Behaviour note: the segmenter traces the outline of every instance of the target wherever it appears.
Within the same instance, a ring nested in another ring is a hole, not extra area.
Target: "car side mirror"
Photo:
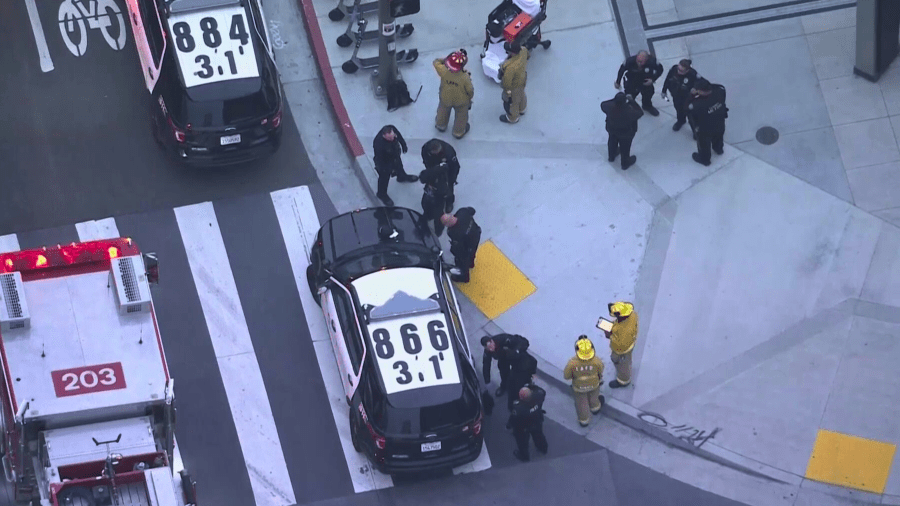
[[[142,256],[145,267],[148,283],[153,284],[159,284],[159,275],[157,254],[154,252],[149,253],[142,253]]]

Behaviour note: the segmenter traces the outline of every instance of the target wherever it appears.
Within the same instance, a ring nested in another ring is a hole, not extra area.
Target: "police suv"
[[[393,207],[363,209],[338,216],[325,223],[317,234],[307,274],[310,290],[323,311],[350,409],[351,436],[355,450],[366,453],[381,472],[397,474],[457,466],[476,460],[483,447],[481,390],[460,315],[458,301],[442,261],[439,240],[429,231],[423,232],[416,224],[422,215],[412,210]]]
[[[243,162],[272,153],[279,148],[283,102],[283,92],[269,42],[263,12],[257,0],[126,0],[140,60],[147,88],[151,94],[151,119],[154,138],[171,154],[185,163],[203,165]]]

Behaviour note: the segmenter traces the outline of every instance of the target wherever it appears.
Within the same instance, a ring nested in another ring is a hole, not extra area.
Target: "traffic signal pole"
[[[373,73],[372,78],[376,97],[382,97],[386,95],[390,84],[402,78],[398,69],[396,55],[396,24],[391,12],[391,0],[379,0],[378,8],[380,33],[379,38],[379,62],[378,67]]]

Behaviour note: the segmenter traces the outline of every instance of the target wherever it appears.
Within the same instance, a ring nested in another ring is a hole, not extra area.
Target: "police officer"
[[[620,388],[631,384],[632,364],[632,356],[638,332],[638,316],[631,302],[617,301],[608,305],[609,313],[615,320],[610,331],[605,334],[610,341],[611,358],[616,370],[616,378],[609,383],[610,388]]]
[[[514,456],[523,462],[530,460],[529,451],[530,438],[534,439],[535,445],[540,453],[546,454],[548,450],[548,444],[543,431],[544,414],[543,405],[546,395],[545,390],[533,383],[520,389],[518,393],[518,399],[514,401],[506,427],[513,430],[513,434],[518,448],[514,452]]]
[[[602,377],[604,366],[602,361],[596,355],[593,344],[585,335],[580,335],[575,345],[576,355],[567,364],[564,370],[564,379],[571,380],[577,416],[581,426],[587,426],[590,421],[591,414],[599,413],[605,400],[604,396],[598,394],[602,383]]]
[[[450,192],[449,187],[448,165],[444,162],[427,168],[419,173],[418,179],[425,185],[421,203],[423,211],[419,225],[424,230],[428,228],[428,221],[433,220],[435,233],[438,237],[442,235],[444,226],[441,222],[441,218],[444,211],[446,201]]]
[[[726,93],[724,86],[717,84],[712,84],[704,78],[698,79],[692,92],[693,98],[688,105],[689,114],[693,116],[697,131],[697,152],[693,153],[692,157],[695,162],[707,166],[711,165],[711,155],[710,148],[718,154],[723,154],[724,147],[725,119],[727,118]]]
[[[433,64],[441,80],[439,92],[439,103],[435,123],[437,129],[442,132],[446,131],[449,121],[451,108],[455,115],[452,135],[459,140],[469,131],[468,117],[474,93],[470,72],[463,70],[468,60],[466,52],[463,48],[442,59],[435,59]]]
[[[448,213],[452,211],[455,200],[455,195],[454,188],[457,182],[460,169],[460,165],[454,148],[448,143],[437,138],[433,138],[425,143],[422,148],[422,153],[423,165],[427,168],[445,163],[447,168],[449,190],[444,211]]]
[[[384,125],[373,141],[375,169],[378,175],[377,190],[376,196],[388,206],[395,205],[386,192],[391,177],[396,175],[398,182],[415,182],[418,178],[413,175],[408,175],[404,170],[401,158],[401,152],[405,154],[408,150],[407,143],[394,125]]]
[[[450,252],[455,256],[455,266],[451,271],[451,280],[462,283],[467,283],[470,279],[469,270],[474,268],[475,259],[481,236],[481,229],[474,219],[475,210],[471,207],[459,208],[454,215],[444,214],[441,218],[441,223],[448,228],[448,234],[451,244]]]
[[[518,352],[514,350],[509,349],[506,353],[510,366],[510,371],[507,382],[508,408],[511,412],[514,402],[518,397],[518,393],[521,388],[533,382],[534,377],[537,373],[537,361],[527,350]]]
[[[608,133],[608,161],[613,162],[618,155],[622,155],[622,169],[626,170],[636,162],[636,156],[630,154],[631,145],[638,128],[638,120],[644,113],[631,96],[619,92],[612,100],[608,100],[601,103],[601,109],[606,115],[606,129]]]
[[[528,50],[515,43],[505,42],[504,47],[509,57],[500,66],[498,72],[503,90],[502,98],[506,114],[500,116],[500,121],[509,124],[518,123],[520,115],[524,113],[527,105],[527,98],[525,92],[525,88],[527,77]]]
[[[691,67],[692,61],[689,59],[683,59],[676,65],[672,66],[665,79],[661,94],[663,98],[666,98],[667,91],[671,91],[672,95],[672,100],[677,116],[677,121],[672,127],[674,131],[679,131],[685,123],[687,119],[687,102],[690,97],[690,92],[698,78],[696,70]]]
[[[616,89],[620,89],[623,74],[625,78],[625,93],[636,98],[639,93],[642,97],[642,108],[655,117],[660,113],[652,104],[651,98],[655,90],[653,84],[663,74],[663,68],[656,58],[643,50],[636,55],[627,58],[620,68],[614,85]]]
[[[518,354],[527,350],[529,346],[529,342],[524,336],[504,333],[493,336],[485,336],[481,339],[481,343],[484,349],[483,358],[483,377],[485,385],[489,384],[491,380],[491,365],[494,359],[496,359],[500,377],[500,386],[495,390],[495,395],[499,397],[507,392],[507,382],[510,371],[510,362],[508,355],[518,356]],[[512,350],[512,355],[508,352]]]

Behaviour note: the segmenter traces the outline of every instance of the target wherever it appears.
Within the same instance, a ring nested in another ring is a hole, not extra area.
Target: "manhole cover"
[[[772,127],[766,126],[759,129],[756,133],[756,138],[759,143],[766,145],[771,145],[778,141],[779,135],[778,131]]]

